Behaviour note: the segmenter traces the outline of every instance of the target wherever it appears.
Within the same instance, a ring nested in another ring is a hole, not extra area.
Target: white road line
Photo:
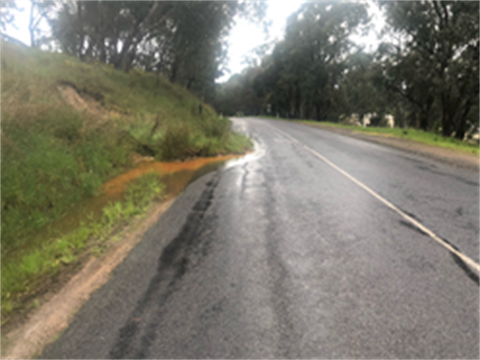
[[[465,263],[472,268],[479,274],[480,272],[480,265],[470,258],[457,250],[438,236],[432,231],[413,218],[402,211],[390,202],[381,196],[364,184],[326,158],[311,148],[305,145],[289,134],[276,128],[275,130],[281,133],[300,145],[317,157],[319,158],[346,177],[369,193],[388,207],[397,213],[406,220],[413,224],[413,225],[439,243],[449,251],[457,256]]]

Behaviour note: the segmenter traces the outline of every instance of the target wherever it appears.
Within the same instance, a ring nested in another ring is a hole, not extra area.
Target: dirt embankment
[[[459,168],[464,168],[476,171],[479,171],[479,156],[471,153],[421,143],[411,140],[403,139],[391,136],[387,136],[382,134],[368,134],[356,132],[354,130],[339,128],[335,128],[328,126],[323,126],[319,124],[309,125],[310,126],[319,127],[325,130],[352,137],[380,144],[403,150],[416,154],[423,155]]]

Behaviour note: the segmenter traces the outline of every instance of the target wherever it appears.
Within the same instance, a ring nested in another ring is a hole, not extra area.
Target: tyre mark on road
[[[217,174],[207,185],[200,198],[194,205],[183,226],[179,233],[164,250],[159,258],[157,272],[150,282],[148,289],[137,303],[136,307],[130,315],[129,319],[119,332],[118,338],[109,353],[109,358],[147,358],[150,347],[155,339],[160,313],[164,305],[175,290],[175,285],[185,274],[189,269],[191,260],[192,244],[204,238],[208,232],[203,232],[202,224],[206,212],[212,203],[215,189],[221,176]],[[144,319],[149,307],[154,307],[151,318]]]

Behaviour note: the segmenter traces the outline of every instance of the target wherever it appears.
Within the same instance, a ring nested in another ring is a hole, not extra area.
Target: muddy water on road
[[[100,219],[104,207],[110,203],[122,200],[124,191],[127,185],[139,177],[149,172],[154,171],[162,174],[162,181],[166,186],[164,200],[168,200],[177,196],[192,182],[208,172],[218,169],[222,166],[229,160],[241,157],[237,155],[230,155],[210,158],[201,158],[183,162],[157,162],[155,161],[139,163],[136,168],[127,171],[102,185],[99,195],[84,201],[76,205],[64,216],[60,219],[53,221],[48,225],[38,231],[27,239],[21,247],[10,251],[8,256],[20,256],[24,249],[31,250],[32,246],[36,247],[53,238],[62,236],[75,229],[83,222],[85,223],[92,219]],[[3,257],[8,254],[2,254]]]

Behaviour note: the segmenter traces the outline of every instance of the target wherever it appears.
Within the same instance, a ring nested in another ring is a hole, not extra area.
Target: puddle
[[[81,202],[73,207],[66,215],[59,219],[53,221],[43,228],[39,229],[35,234],[28,237],[19,248],[13,249],[7,254],[2,251],[2,258],[5,256],[20,256],[24,249],[30,249],[34,243],[36,247],[53,238],[62,236],[75,229],[83,222],[88,222],[90,218],[99,219],[102,214],[102,209],[111,202],[115,202],[123,199],[123,192],[129,183],[146,173],[153,171],[162,174],[162,180],[166,186],[164,200],[168,200],[177,196],[192,182],[204,175],[221,167],[230,160],[234,161],[242,157],[238,155],[229,155],[210,158],[201,158],[183,162],[145,162],[139,163],[137,167],[122,174],[102,185],[99,195]]]

